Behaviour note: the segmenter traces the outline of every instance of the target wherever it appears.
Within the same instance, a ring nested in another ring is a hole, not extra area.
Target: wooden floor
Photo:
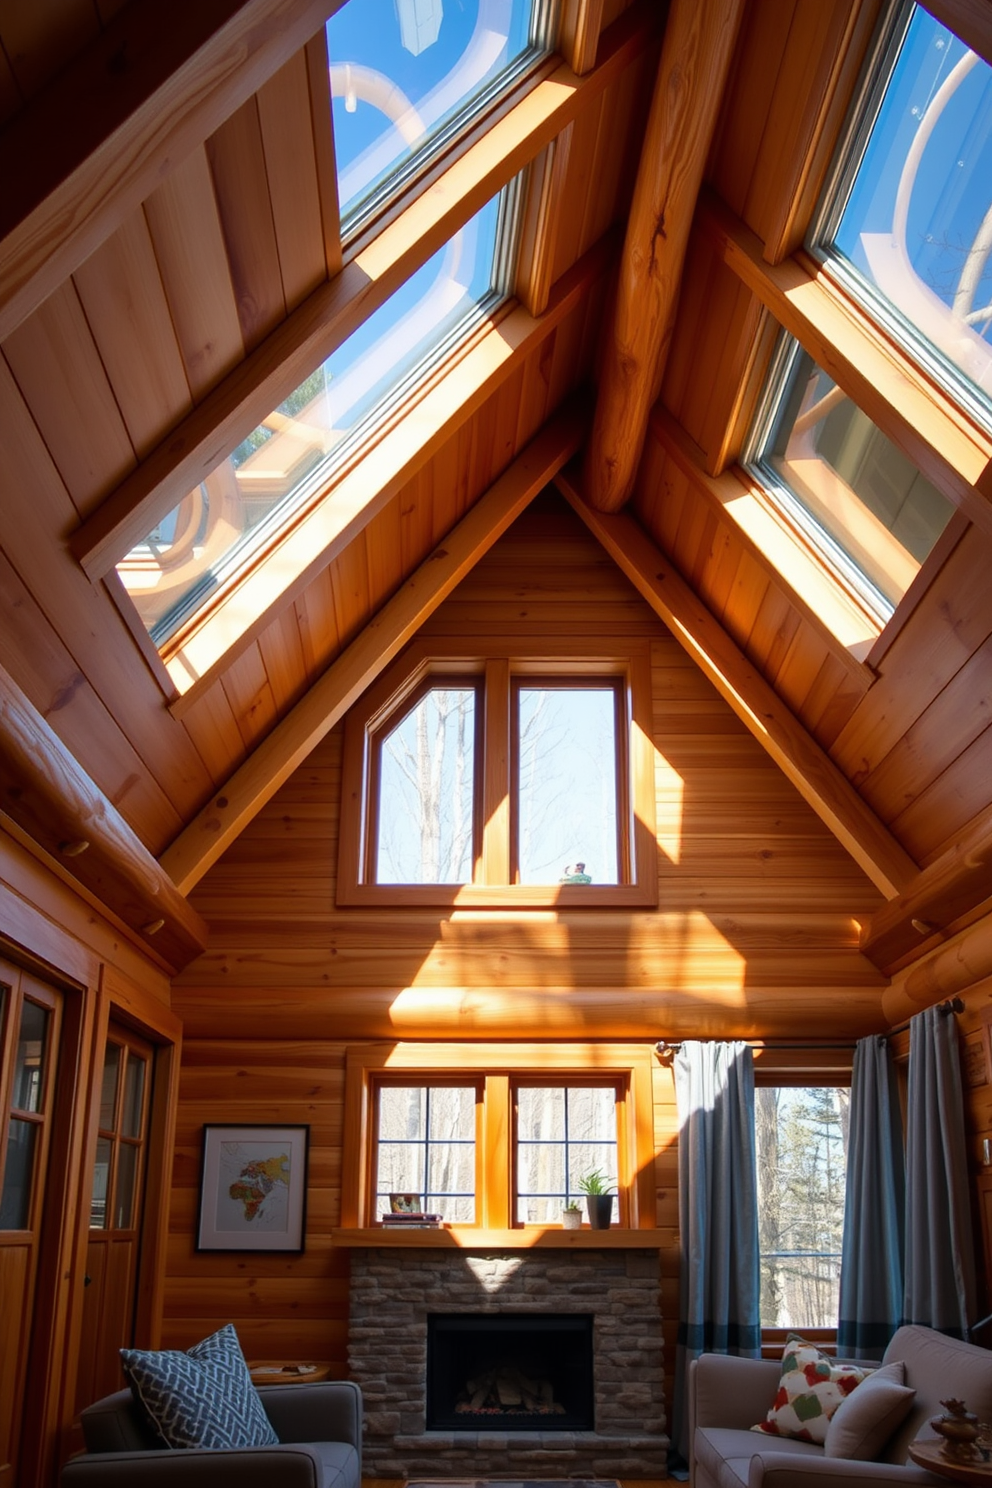
[[[660,1488],[661,1484],[670,1482],[675,1480],[667,1479],[627,1479],[615,1480],[620,1484],[620,1488]],[[368,1478],[362,1477],[362,1488],[396,1488],[400,1484],[405,1483],[406,1479],[386,1479]],[[500,1481],[492,1478],[478,1479],[450,1479],[451,1483],[486,1482]],[[570,1478],[560,1478],[563,1484],[570,1482]],[[448,1481],[443,1478],[436,1481]],[[548,1474],[549,1478],[554,1475]],[[419,1481],[429,1481],[424,1479]]]

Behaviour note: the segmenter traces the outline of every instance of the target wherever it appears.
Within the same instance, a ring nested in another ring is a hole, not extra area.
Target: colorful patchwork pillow
[[[173,1448],[232,1448],[275,1445],[279,1440],[270,1423],[251,1377],[233,1326],[228,1324],[186,1352],[121,1349],[122,1368],[135,1396],[166,1445]]]
[[[839,1364],[797,1334],[790,1334],[786,1343],[778,1392],[765,1420],[750,1430],[821,1444],[825,1442],[830,1419],[844,1400],[865,1377],[867,1371],[850,1364]]]

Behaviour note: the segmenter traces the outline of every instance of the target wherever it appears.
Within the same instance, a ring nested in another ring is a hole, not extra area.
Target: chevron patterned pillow
[[[167,1446],[174,1448],[204,1447],[229,1448],[273,1445],[279,1443],[253,1384],[233,1325],[228,1324],[186,1352],[121,1349],[123,1371],[134,1394]]]

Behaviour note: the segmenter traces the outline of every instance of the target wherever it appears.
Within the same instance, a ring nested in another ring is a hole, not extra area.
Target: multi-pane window
[[[755,1093],[755,1121],[761,1285],[761,1324],[770,1328],[832,1328],[837,1326],[841,1251],[845,1196],[849,1090],[841,1087],[795,1087],[757,1086]]]
[[[558,1223],[565,1203],[581,1196],[580,1179],[597,1171],[610,1186],[614,1186],[617,1172],[617,1090],[615,1085],[576,1085],[520,1084],[516,1092],[516,1219],[518,1223]]]
[[[447,1222],[473,1224],[476,1218],[476,1130],[478,1091],[476,1084],[380,1084],[377,1093],[377,1136],[375,1166],[375,1192],[376,1216],[389,1211],[392,1194],[413,1195],[413,1204],[430,1213],[440,1213]]]
[[[44,1135],[46,1088],[51,1061],[50,1046],[51,1011],[26,997],[20,1001],[11,1080],[5,1154],[0,1192],[0,1230],[28,1230],[33,1222],[32,1207],[36,1192],[37,1153]],[[0,993],[7,1000],[9,993]]]
[[[138,1211],[143,1152],[147,1120],[149,1051],[115,1039],[107,1039],[102,1076],[99,1127],[94,1162],[90,1228],[106,1230],[128,1230],[134,1228]]]
[[[992,427],[992,68],[922,7],[905,3],[894,7],[860,106],[839,152],[837,172],[813,238],[813,250],[826,259],[826,266],[976,419]]]
[[[343,225],[350,232],[371,217],[431,159],[447,148],[552,46],[557,5],[548,0],[459,0],[455,5],[437,0],[349,0],[327,22],[338,194]]]
[[[765,489],[775,496],[784,512],[884,625],[952,516],[953,506],[792,338],[783,333],[754,435],[749,463]]]

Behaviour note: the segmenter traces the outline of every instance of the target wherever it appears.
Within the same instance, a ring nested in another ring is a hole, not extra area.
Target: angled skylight
[[[353,228],[405,182],[426,157],[443,148],[551,47],[557,0],[350,0],[326,22],[340,209],[344,226]]]
[[[898,8],[851,138],[842,143],[839,169],[823,220],[816,230],[814,246],[875,317],[879,317],[977,420],[992,426],[992,69],[934,17],[914,4]]]
[[[506,238],[513,236],[512,214],[504,193],[492,201],[379,308],[143,539],[116,568],[148,631],[160,650],[216,596],[233,585],[260,549],[277,541],[287,522],[322,497],[340,465],[423,377],[506,293],[501,279],[507,261]]]
[[[791,524],[883,625],[904,594],[952,515],[954,507],[789,335],[782,334],[769,387],[757,426],[748,465]]]

